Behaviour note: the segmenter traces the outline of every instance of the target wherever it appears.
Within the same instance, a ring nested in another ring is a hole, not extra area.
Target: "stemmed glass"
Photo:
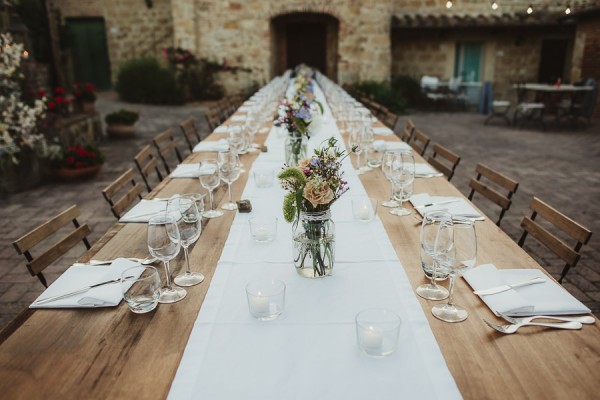
[[[231,126],[228,131],[228,136],[227,140],[229,145],[230,150],[234,152],[237,155],[245,153],[246,141],[245,133],[241,126]],[[238,157],[238,164],[241,168],[240,171],[241,173],[245,172],[243,165]]]
[[[384,176],[390,183],[391,190],[391,194],[390,199],[382,202],[381,204],[386,207],[391,208],[399,207],[399,203],[394,199],[394,190],[393,183],[391,179],[391,168],[394,158],[398,151],[392,151],[388,150],[384,152],[381,166],[382,172]]]
[[[174,282],[180,286],[192,286],[201,283],[204,279],[204,275],[198,272],[192,272],[190,268],[189,259],[189,246],[196,242],[199,238],[201,233],[201,218],[196,204],[196,200],[190,195],[182,195],[169,200],[167,204],[167,214],[174,217],[176,220],[180,235],[180,243],[184,250],[186,269],[185,273],[179,275],[174,278]]]
[[[219,210],[215,210],[213,204],[213,195],[212,191],[219,186],[220,182],[219,166],[217,160],[211,159],[200,162],[200,174],[199,178],[201,186],[205,188],[209,193],[209,209],[203,213],[203,217],[208,218],[216,218],[222,216],[223,212]]]
[[[401,151],[403,152],[397,152],[393,158],[390,177],[393,183],[394,184],[401,189],[399,200],[400,204],[398,208],[395,208],[390,211],[391,214],[399,216],[405,216],[411,213],[409,210],[403,207],[404,197],[404,188],[410,185],[414,181],[415,175],[415,161],[412,152]]]
[[[356,175],[361,175],[365,173],[360,167],[360,154],[362,153],[362,149],[360,129],[356,124],[350,124],[348,128],[349,130],[349,144],[351,148],[356,148],[355,155],[356,153]]]
[[[161,288],[159,300],[160,303],[173,303],[179,301],[185,297],[187,293],[185,289],[172,286],[169,262],[178,255],[181,246],[180,241],[180,235],[176,221],[173,216],[160,214],[150,218],[148,225],[148,237],[147,241],[150,254],[154,257],[163,261],[165,270],[166,280],[166,287]]]
[[[360,137],[360,145],[365,155],[365,162],[364,166],[361,166],[360,169],[363,173],[367,172],[372,171],[372,168],[368,166],[367,161],[367,156],[368,150],[373,144],[373,134],[370,125],[363,124],[363,126],[359,127]]]
[[[460,322],[464,320],[468,317],[467,311],[463,308],[453,304],[453,293],[455,278],[468,268],[474,267],[476,261],[477,251],[477,244],[474,220],[456,218],[454,220],[446,221],[441,224],[436,240],[434,255],[442,272],[448,272],[450,281],[448,303],[435,305],[432,309],[432,312],[435,317],[446,322]]]
[[[229,200],[220,207],[230,211],[236,210],[238,208],[236,203],[232,201],[231,184],[239,178],[240,174],[240,168],[237,154],[231,151],[219,152],[219,176],[228,186],[228,194]]]
[[[442,300],[447,298],[449,294],[448,290],[444,287],[435,284],[437,279],[443,279],[447,278],[447,274],[441,274],[437,267],[436,260],[434,256],[435,241],[440,225],[445,221],[453,219],[451,214],[445,211],[437,211],[433,210],[424,214],[420,232],[420,244],[421,264],[426,276],[430,277],[430,283],[421,285],[416,289],[416,293],[423,298],[430,300]]]

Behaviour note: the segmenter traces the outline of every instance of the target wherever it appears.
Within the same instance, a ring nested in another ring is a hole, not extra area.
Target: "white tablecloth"
[[[250,179],[242,197],[252,200],[252,214],[237,214],[207,294],[199,314],[169,394],[169,399],[383,399],[418,398],[429,399],[461,397],[400,262],[379,219],[367,224],[353,221],[350,210],[352,197],[366,194],[347,158],[344,163],[350,189],[335,205],[332,212],[336,227],[336,261],[333,276],[320,279],[301,278],[295,271],[291,258],[291,225],[282,220],[281,206],[284,192],[278,185],[261,190]],[[401,316],[402,324],[397,351],[390,356],[380,359],[367,357],[357,347],[354,318],[359,311],[373,307],[390,309]],[[275,321],[263,322],[254,319],[248,312],[245,290],[246,283],[261,277],[280,279],[286,283],[286,301],[284,313]],[[276,215],[279,219],[277,237],[273,243],[260,244],[252,241],[246,220],[255,215]],[[267,140],[269,152],[260,155],[255,165],[284,165],[283,139],[273,130]],[[326,114],[320,130],[308,144],[313,149],[331,134],[341,138],[326,104]],[[318,86],[315,91],[318,99],[325,101]]]

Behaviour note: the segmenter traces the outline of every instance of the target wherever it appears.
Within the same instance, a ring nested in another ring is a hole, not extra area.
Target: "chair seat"
[[[499,108],[504,107],[508,107],[512,104],[511,103],[510,101],[502,100],[494,100],[492,104],[493,107],[497,107]]]
[[[446,94],[438,93],[427,93],[427,97],[433,100],[442,100],[447,98],[447,96]]]
[[[520,103],[518,106],[519,109],[526,110],[542,109],[545,107],[543,103]]]

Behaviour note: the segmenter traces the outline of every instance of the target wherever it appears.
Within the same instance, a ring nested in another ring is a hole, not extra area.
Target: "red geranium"
[[[96,147],[89,145],[84,146],[78,145],[72,145],[63,151],[62,157],[54,162],[54,167],[58,168],[75,169],[80,169],[102,164],[104,161],[104,156]]]

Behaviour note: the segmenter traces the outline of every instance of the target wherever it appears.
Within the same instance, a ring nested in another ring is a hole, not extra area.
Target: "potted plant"
[[[121,110],[107,114],[105,118],[105,121],[107,125],[107,134],[111,137],[132,137],[135,133],[135,129],[134,125],[139,118],[139,113],[122,109]]]
[[[90,113],[95,112],[95,106],[96,96],[94,88],[91,83],[79,83],[79,82],[75,84],[74,91],[74,95],[81,108],[84,113]]]
[[[53,152],[51,159],[54,174],[61,179],[69,181],[91,178],[97,174],[105,160],[104,156],[97,147],[90,145],[80,146],[82,145],[73,145],[65,149],[59,148]]]

